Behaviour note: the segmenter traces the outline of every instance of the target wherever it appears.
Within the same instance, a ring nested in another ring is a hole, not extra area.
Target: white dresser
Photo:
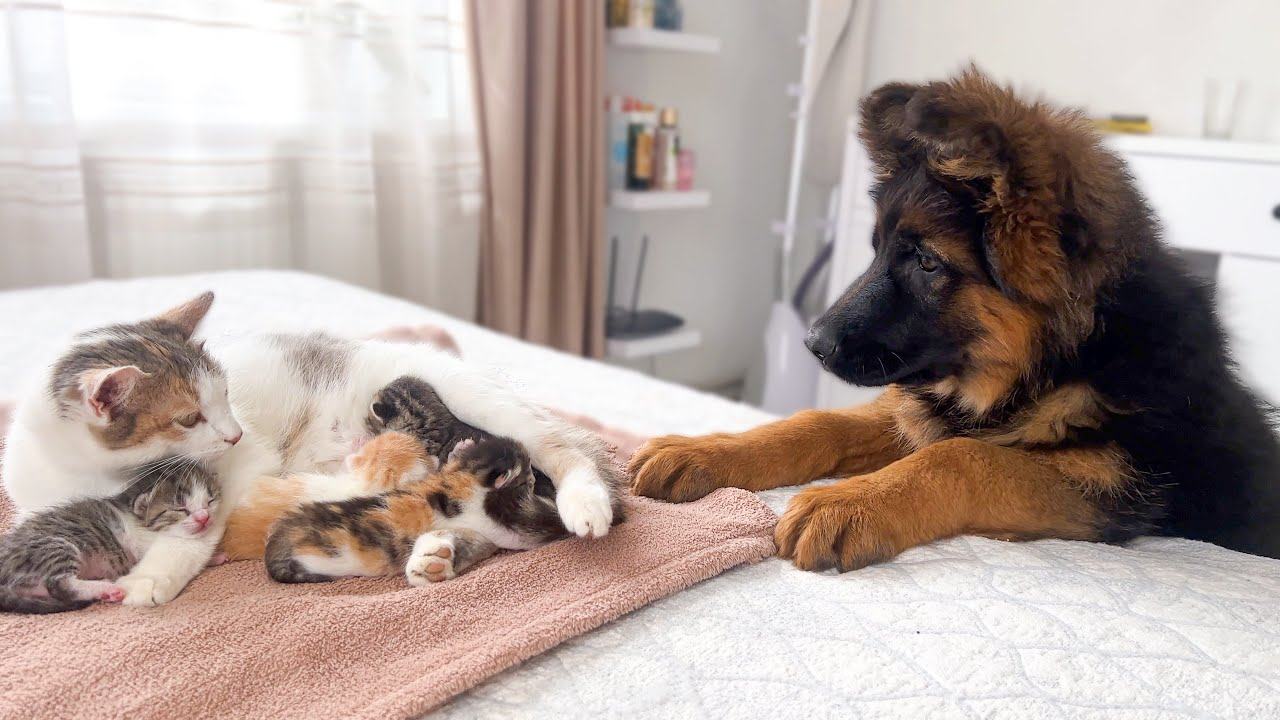
[[[1247,380],[1269,400],[1280,405],[1280,145],[1257,145],[1232,142],[1134,136],[1111,136],[1107,142],[1126,158],[1139,185],[1162,220],[1166,241],[1178,248],[1212,255],[1203,259],[1217,282],[1220,314],[1231,335],[1233,351]],[[833,259],[829,300],[834,301],[849,283],[868,266],[872,253],[869,240],[875,220],[868,192],[871,180],[866,156],[852,131],[846,144],[839,229]],[[818,407],[847,406],[873,397],[879,390],[854,388],[825,373],[818,383]]]

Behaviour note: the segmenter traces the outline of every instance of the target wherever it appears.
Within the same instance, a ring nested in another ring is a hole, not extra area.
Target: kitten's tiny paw
[[[421,587],[430,584],[455,578],[454,561],[456,551],[452,537],[444,533],[433,532],[422,535],[415,544],[413,552],[406,565],[405,573],[407,581],[412,585]]]
[[[155,605],[154,594],[154,579],[147,577],[126,577],[119,578],[118,582],[125,594],[122,601],[124,605],[136,607],[150,607]]]
[[[612,523],[613,515],[609,494],[602,484],[579,481],[565,484],[557,490],[556,503],[561,519],[568,530],[581,537],[601,537],[607,534]]]
[[[216,552],[209,560],[207,564],[208,567],[215,567],[224,564],[230,559],[226,552]]]
[[[166,603],[173,599],[182,588],[170,578],[164,577],[142,576],[125,576],[116,581],[124,589],[125,593],[123,600],[124,605],[139,607],[150,607]]]
[[[118,585],[113,586],[105,589],[99,594],[98,599],[103,602],[116,603],[122,602],[126,596],[126,590]]]

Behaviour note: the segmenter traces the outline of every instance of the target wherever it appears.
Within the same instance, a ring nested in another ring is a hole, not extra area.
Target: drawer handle
[[[1272,214],[1275,219],[1280,220],[1280,204],[1278,204],[1272,209]]]

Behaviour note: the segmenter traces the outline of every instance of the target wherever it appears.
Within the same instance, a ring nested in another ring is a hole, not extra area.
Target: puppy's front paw
[[[630,461],[628,469],[633,478],[632,484],[635,494],[671,502],[685,502],[699,499],[719,488],[733,486],[734,469],[742,465],[730,436],[712,435],[701,437],[665,436],[652,439],[635,452]]]
[[[144,575],[138,576],[129,575],[119,579],[117,583],[124,591],[123,605],[141,607],[150,607],[166,603],[173,599],[181,591],[181,586],[171,578]]]
[[[556,500],[558,512],[566,528],[579,537],[602,537],[607,534],[612,523],[613,513],[609,494],[602,482],[590,482],[583,480],[575,480],[564,483],[557,491]]]
[[[406,580],[412,585],[420,587],[432,583],[440,582],[451,579],[456,576],[454,565],[456,550],[453,534],[437,531],[433,531],[420,536],[416,542],[405,569]]]
[[[845,482],[833,485],[808,488],[795,496],[775,528],[775,538],[779,556],[791,560],[799,569],[816,570],[836,568],[842,572],[857,569],[894,557],[899,551],[892,529],[861,490],[849,488]]]

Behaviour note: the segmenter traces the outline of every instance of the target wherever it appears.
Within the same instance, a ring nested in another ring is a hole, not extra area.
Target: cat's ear
[[[149,375],[136,366],[130,365],[120,367],[90,370],[81,375],[80,391],[86,411],[93,417],[102,420],[109,420],[127,401],[140,379]]]
[[[140,518],[145,518],[150,505],[152,503],[155,492],[155,487],[150,490],[142,493],[135,497],[132,507],[132,511],[134,515]]]
[[[190,338],[201,321],[208,312],[214,300],[214,292],[206,291],[198,296],[159,315],[156,319],[177,326],[185,338]]]
[[[391,404],[382,402],[376,398],[371,404],[369,412],[371,416],[377,419],[385,424],[393,417],[395,412],[394,408]]]
[[[523,475],[524,469],[522,465],[518,465],[508,469],[504,472],[500,473],[494,471],[496,476],[493,480],[493,489],[501,489],[511,484]]]

